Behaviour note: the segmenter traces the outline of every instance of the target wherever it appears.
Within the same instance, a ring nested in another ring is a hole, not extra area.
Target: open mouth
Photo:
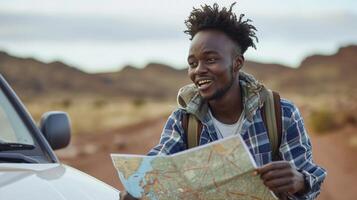
[[[202,79],[204,80],[199,80],[197,83],[199,89],[202,90],[206,89],[210,86],[213,81],[208,79]]]

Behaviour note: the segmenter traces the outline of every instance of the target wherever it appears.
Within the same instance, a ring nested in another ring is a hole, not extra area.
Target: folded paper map
[[[121,154],[111,154],[114,165],[118,172],[121,181],[127,191],[133,196],[137,198],[152,200],[163,200],[167,199],[178,200],[192,200],[196,199],[213,200],[224,199],[261,200],[272,200],[276,199],[272,192],[265,186],[259,176],[255,175],[255,171],[256,165],[247,148],[239,135],[227,138],[172,155],[166,156],[148,156]]]

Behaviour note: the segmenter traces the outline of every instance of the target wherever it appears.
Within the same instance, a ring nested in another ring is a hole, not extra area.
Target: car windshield
[[[29,131],[20,117],[12,105],[7,98],[3,91],[0,91],[0,143],[16,143],[34,145],[34,141]]]

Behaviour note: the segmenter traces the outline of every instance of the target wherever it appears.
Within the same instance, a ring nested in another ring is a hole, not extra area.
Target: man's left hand
[[[259,174],[265,185],[277,195],[296,194],[300,194],[305,192],[306,188],[304,179],[304,175],[301,173],[293,166],[287,161],[276,161],[267,164],[257,169],[257,173]]]

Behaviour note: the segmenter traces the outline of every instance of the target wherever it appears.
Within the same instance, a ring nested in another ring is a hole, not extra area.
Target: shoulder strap
[[[273,160],[280,160],[279,149],[281,143],[282,131],[282,117],[281,110],[280,95],[276,92],[269,90],[269,94],[268,97],[265,102],[262,110],[263,120],[266,126],[268,133],[272,150]]]
[[[280,95],[276,92],[269,90],[269,95],[266,101],[263,106],[262,113],[264,124],[266,125],[271,145],[272,149],[273,160],[280,160],[279,149],[281,143],[282,133],[282,117],[281,110]],[[188,149],[195,147],[199,145],[200,136],[202,129],[202,123],[193,115],[188,113],[183,115],[182,121],[182,125],[186,134],[186,144]]]
[[[182,124],[183,127],[186,135],[186,142],[187,149],[189,149],[195,147],[199,145],[200,136],[202,128],[202,123],[193,115],[188,113],[183,115]]]

